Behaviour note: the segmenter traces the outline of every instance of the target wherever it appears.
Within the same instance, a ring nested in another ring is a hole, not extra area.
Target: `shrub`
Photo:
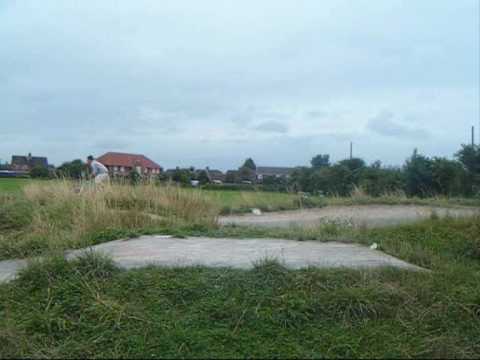
[[[30,172],[30,177],[35,178],[48,178],[50,174],[48,169],[42,166],[35,166]]]

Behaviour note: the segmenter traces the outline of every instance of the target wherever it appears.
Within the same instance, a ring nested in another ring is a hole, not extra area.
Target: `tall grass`
[[[0,195],[0,258],[29,257],[53,250],[84,247],[105,241],[147,233],[157,232],[178,234],[182,233],[225,233],[229,232],[218,228],[216,220],[219,213],[225,214],[250,211],[253,207],[265,211],[286,210],[333,205],[406,204],[452,206],[465,203],[466,199],[417,199],[407,198],[404,193],[387,194],[373,199],[360,189],[356,189],[350,197],[306,197],[296,194],[254,192],[206,191],[182,188],[170,185],[161,186],[152,184],[133,186],[125,184],[109,184],[97,189],[88,183],[80,184],[68,181],[50,181],[32,182],[26,185],[20,193],[7,192]],[[338,238],[338,225],[327,224],[322,230],[322,239],[329,239],[333,236]],[[318,238],[317,233],[300,229],[290,229],[296,238],[303,239]],[[279,231],[277,235],[286,236],[285,231]],[[472,198],[471,205],[477,204]]]
[[[75,248],[94,244],[99,237],[108,236],[108,232],[117,232],[123,230],[133,231],[155,227],[178,227],[183,225],[208,227],[215,224],[219,209],[217,205],[202,194],[188,191],[172,186],[161,187],[152,185],[129,186],[125,185],[106,185],[100,188],[89,186],[79,186],[75,183],[67,181],[28,184],[23,190],[23,194],[4,196],[0,199],[0,226],[3,231],[0,237],[0,257],[4,258],[33,255],[49,250],[62,250],[66,248]]]
[[[315,196],[307,198],[300,194],[253,191],[208,190],[203,193],[221,206],[221,214],[225,215],[250,212],[253,208],[257,208],[265,212],[288,210],[293,210],[303,208],[322,207],[327,204],[326,198]]]

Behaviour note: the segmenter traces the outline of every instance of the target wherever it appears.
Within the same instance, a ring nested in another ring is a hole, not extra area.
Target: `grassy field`
[[[480,206],[480,198],[449,198],[445,197],[425,198],[411,198],[402,193],[387,194],[379,197],[370,197],[358,189],[352,193],[350,197],[330,197],[310,196],[306,198],[297,194],[269,192],[241,191],[217,190],[203,190],[186,188],[183,189],[185,194],[189,192],[205,198],[213,203],[219,209],[219,213],[224,215],[250,212],[253,208],[257,208],[265,212],[271,211],[292,210],[302,208],[310,208],[330,206],[368,205],[372,204],[393,205],[426,205],[447,207],[464,206]],[[25,179],[0,179],[0,195],[3,193],[21,192],[25,186],[35,183],[45,184],[50,182]]]
[[[190,358],[211,357],[290,357],[313,358],[325,357],[408,358],[479,358],[480,351],[480,219],[444,220],[431,219],[418,224],[385,229],[355,230],[353,239],[360,242],[375,241],[385,250],[415,264],[428,267],[432,272],[411,272],[388,269],[372,271],[330,270],[310,269],[291,271],[270,260],[259,264],[252,270],[212,269],[198,267],[181,269],[153,268],[131,271],[118,270],[106,259],[91,255],[70,263],[56,257],[43,264],[32,264],[15,282],[0,286],[0,357],[185,357]]]
[[[0,286],[0,358],[39,357],[302,357],[364,357],[479,358],[480,351],[480,218],[460,219],[439,219],[435,217],[417,224],[378,229],[356,228],[327,224],[314,228],[265,229],[236,227],[217,227],[215,219],[227,206],[234,211],[262,203],[291,204],[292,195],[264,193],[219,193],[169,187],[145,186],[134,187],[115,185],[99,191],[86,187],[81,189],[68,182],[44,182],[25,185],[22,192],[4,192],[0,197],[0,259],[40,255],[48,256],[44,263],[34,263],[15,281]],[[376,242],[383,251],[432,271],[412,272],[389,269],[366,271],[310,269],[291,271],[272,261],[265,261],[249,271],[201,268],[150,268],[132,271],[118,270],[109,260],[92,255],[70,262],[58,256],[63,249],[83,247],[109,240],[148,233],[238,237],[276,237],[303,240],[358,242],[367,245]],[[351,199],[329,199],[331,203],[344,204],[367,203],[371,200],[358,193]],[[405,199],[384,197],[383,202],[401,203]]]
[[[448,206],[456,206],[457,202],[440,199],[411,199],[389,196],[373,199],[358,193],[349,198],[326,198],[305,199],[293,194],[222,191],[222,192],[185,189],[174,186],[158,186],[150,185],[133,187],[124,185],[109,185],[101,192],[85,185],[80,191],[77,184],[64,181],[43,181],[24,184],[22,190],[0,193],[0,259],[20,258],[34,256],[46,253],[84,247],[115,239],[153,233],[173,234],[179,236],[194,234],[200,235],[241,237],[264,236],[297,239],[334,240],[351,241],[350,229],[327,223],[315,229],[305,229],[301,228],[261,230],[252,228],[218,227],[216,221],[219,214],[229,212],[241,212],[256,207],[266,210],[293,209],[306,206],[305,201],[311,206],[322,206],[326,204],[345,205],[381,203],[386,204],[402,204],[406,203],[433,204]],[[470,200],[473,206],[475,200]]]
[[[19,192],[22,190],[24,186],[32,182],[32,180],[28,179],[6,178],[0,178],[0,194],[3,192]]]

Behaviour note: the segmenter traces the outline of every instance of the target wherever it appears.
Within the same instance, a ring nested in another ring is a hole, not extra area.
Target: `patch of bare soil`
[[[356,226],[378,227],[410,223],[429,218],[432,216],[445,217],[464,217],[480,215],[480,209],[476,208],[448,208],[432,207],[409,205],[362,205],[360,206],[331,206],[323,208],[265,213],[258,215],[251,214],[220,217],[219,222],[223,225],[234,225],[269,227],[305,226],[310,227],[317,226],[323,223],[335,223]]]

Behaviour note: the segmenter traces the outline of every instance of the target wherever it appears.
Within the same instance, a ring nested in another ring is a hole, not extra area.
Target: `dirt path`
[[[480,209],[476,208],[445,208],[418,206],[410,205],[412,206],[397,205],[393,206],[385,205],[364,205],[362,206],[329,206],[324,208],[266,213],[260,215],[248,214],[244,215],[226,216],[219,219],[220,224],[225,225],[231,224],[268,227],[286,227],[294,225],[301,226],[316,226],[322,223],[329,222],[336,222],[342,224],[350,224],[356,226],[365,226],[372,227],[393,225],[405,223],[409,223],[428,218],[434,213],[441,217],[449,216],[454,217],[459,217],[472,216],[480,214]]]
[[[165,236],[146,236],[135,239],[114,241],[102,244],[87,249],[73,251],[67,254],[67,258],[74,258],[88,251],[96,251],[110,256],[118,266],[127,269],[144,267],[150,265],[166,266],[170,267],[177,266],[181,267],[198,265],[210,267],[230,267],[244,269],[252,268],[256,262],[266,259],[275,259],[289,268],[296,269],[312,266],[323,268],[339,267],[356,268],[370,268],[390,266],[404,269],[419,270],[421,269],[382,252],[358,245],[331,242],[327,243],[312,241],[301,242],[292,240],[270,239],[219,239],[196,237],[182,239]],[[0,261],[0,283],[12,280],[21,269],[27,266],[27,261],[23,260]]]

